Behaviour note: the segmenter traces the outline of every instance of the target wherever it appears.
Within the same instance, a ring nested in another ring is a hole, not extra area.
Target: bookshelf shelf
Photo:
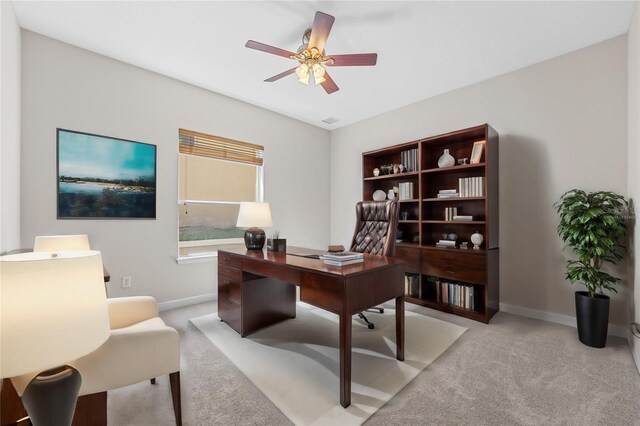
[[[405,213],[408,220],[400,220],[397,226],[403,242],[396,243],[396,257],[406,262],[406,272],[417,277],[418,293],[429,297],[406,296],[406,301],[487,323],[498,310],[499,302],[499,278],[498,155],[499,136],[496,131],[487,124],[473,127],[363,153],[363,200],[371,200],[374,190],[382,190],[386,193],[393,187],[403,182],[413,182],[413,199],[400,200],[400,214]],[[435,295],[428,292],[430,276],[452,283],[462,283],[474,286],[474,290],[478,292],[476,301],[480,309],[470,310],[436,300]],[[470,158],[475,142],[483,142],[480,163],[438,168],[436,164],[446,148],[455,159]],[[375,177],[370,176],[374,168],[387,164],[403,164],[409,158],[412,171]],[[483,196],[467,197],[437,198],[439,191],[456,189],[450,192],[466,193],[468,182],[476,182],[475,193]],[[445,217],[447,208],[455,208],[458,215],[472,216],[478,220],[471,221],[454,221],[436,220]],[[435,247],[444,234],[457,234],[458,248]],[[480,250],[474,250],[470,238],[477,231],[485,238]],[[459,249],[460,242],[468,242],[469,249]],[[407,150],[411,150],[411,157],[406,156]],[[411,281],[415,286],[416,280],[412,277]],[[483,178],[477,180],[466,178]]]
[[[458,221],[452,220],[454,221],[436,220],[424,220],[426,221],[422,221],[422,223],[433,224],[441,224],[462,225],[482,225],[486,224],[486,221]]]
[[[421,201],[426,202],[453,202],[474,201],[481,201],[485,200],[486,197],[448,197],[446,198],[426,198]]]
[[[391,174],[376,176],[365,177],[364,180],[368,181],[385,180],[401,180],[407,178],[414,178],[418,176],[420,172],[402,172],[404,173]]]
[[[433,168],[422,170],[422,173],[426,174],[430,173],[434,173],[453,172],[472,169],[481,168],[485,168],[485,163],[480,163],[476,164],[461,165],[449,167],[437,168]]]

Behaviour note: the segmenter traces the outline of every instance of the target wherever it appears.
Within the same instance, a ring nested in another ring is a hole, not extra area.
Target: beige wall
[[[332,132],[331,137],[331,242],[347,244],[353,231],[354,205],[361,197],[361,152],[484,123],[490,123],[500,134],[500,298],[502,303],[548,312],[574,316],[574,287],[564,281],[564,265],[570,253],[564,252],[555,230],[558,220],[552,206],[562,193],[574,187],[590,190],[612,190],[626,195],[627,191],[627,74],[627,52],[626,35],[602,43],[411,105]],[[626,289],[613,298],[611,323],[621,325],[627,324]],[[626,264],[617,273],[624,275]]]
[[[1,1],[0,6],[0,25],[1,35],[0,60],[1,64],[0,79],[0,180],[0,253],[20,247],[20,110],[21,48],[20,29],[17,22],[12,1]]]
[[[22,31],[22,150],[22,245],[30,246],[35,235],[63,233],[89,233],[92,246],[101,251],[113,281],[109,287],[111,296],[146,294],[153,295],[161,302],[216,292],[216,263],[177,264],[178,129],[183,128],[264,145],[265,200],[270,202],[274,224],[291,245],[326,247],[329,234],[329,136],[327,131],[248,104],[44,37],[28,31]],[[88,132],[143,142],[157,144],[157,220],[56,220],[56,127]],[[121,276],[132,276],[132,288],[127,290],[120,288]]]
[[[634,202],[634,206],[637,218],[640,211],[640,84],[639,80],[640,72],[640,3],[636,2],[634,11],[628,35],[628,165],[628,180],[629,196]],[[631,305],[630,315],[632,320],[640,324],[640,265],[638,265],[638,253],[640,253],[640,227],[637,223],[631,229],[630,243],[629,280],[633,290],[633,297],[630,297]],[[640,339],[629,338],[637,365],[640,371]]]

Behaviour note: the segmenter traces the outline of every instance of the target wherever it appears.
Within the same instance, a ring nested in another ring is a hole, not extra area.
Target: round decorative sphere
[[[484,240],[483,235],[477,232],[473,233],[470,238],[471,241],[474,245],[474,249],[479,249]]]

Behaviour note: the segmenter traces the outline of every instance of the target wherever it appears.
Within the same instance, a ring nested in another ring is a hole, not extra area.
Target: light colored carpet
[[[297,317],[260,330],[243,339],[227,325],[219,320],[217,314],[210,314],[189,320],[215,345],[296,425],[359,426],[448,348],[465,332],[466,328],[429,317],[408,312],[405,317],[405,361],[401,362],[395,359],[395,310],[387,309],[383,315],[375,315],[376,330],[370,330],[358,324],[353,325],[352,378],[352,404],[345,409],[339,405],[339,377],[338,316],[304,303],[297,303]]]
[[[640,379],[626,340],[610,336],[604,349],[589,348],[579,342],[575,328],[499,312],[488,325],[407,303],[409,310],[469,328],[452,346],[365,422],[365,426],[412,425],[574,425],[579,426],[602,425],[628,426],[640,424]],[[216,301],[162,312],[161,317],[181,334],[181,371],[183,417],[185,426],[227,426],[231,425],[284,426],[291,424],[290,420],[214,345],[190,322],[190,318],[217,312]],[[108,392],[109,426],[170,426],[175,425],[167,376],[158,378],[158,385],[152,386],[146,382]],[[376,314],[370,316],[376,323]]]

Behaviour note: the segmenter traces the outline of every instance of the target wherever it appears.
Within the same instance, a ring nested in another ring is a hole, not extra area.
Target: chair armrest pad
[[[112,330],[129,326],[158,316],[157,303],[154,297],[148,296],[137,296],[131,297],[114,298],[108,299],[108,306],[110,322],[110,326]]]

